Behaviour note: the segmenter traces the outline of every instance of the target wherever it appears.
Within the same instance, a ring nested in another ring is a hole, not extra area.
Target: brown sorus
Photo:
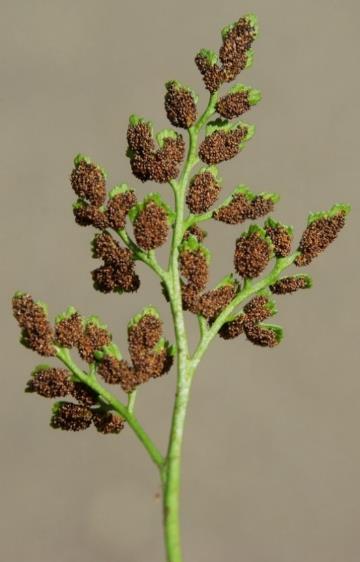
[[[163,148],[153,152],[149,152],[144,154],[137,152],[131,157],[131,166],[133,174],[139,179],[144,182],[150,180],[160,183],[165,183],[177,177],[179,173],[179,164],[183,159],[185,151],[185,144],[181,135],[177,135],[176,139],[172,138],[163,139]]]
[[[142,381],[140,376],[138,372],[131,366],[130,366],[128,362],[124,360],[120,360],[120,384],[124,392],[128,393],[133,391]]]
[[[162,245],[166,240],[169,230],[168,218],[165,210],[154,202],[150,200],[138,215],[134,223],[134,233],[137,244],[144,250],[149,250],[154,249]]]
[[[233,285],[226,285],[210,291],[201,295],[198,301],[197,306],[198,315],[199,314],[210,320],[214,320],[231,301],[235,297],[236,293],[236,287]]]
[[[247,197],[243,194],[235,194],[232,198],[231,202],[227,205],[222,207],[213,213],[213,218],[219,221],[227,223],[232,225],[241,223],[245,221],[248,217],[249,210],[251,203]]]
[[[256,278],[265,269],[270,260],[271,254],[271,249],[269,244],[258,232],[254,232],[244,236],[242,236],[237,240],[234,258],[234,265],[237,272],[244,278]]]
[[[308,281],[303,277],[288,276],[278,280],[277,282],[269,287],[272,293],[277,294],[286,294],[295,292],[300,289],[304,289],[309,286]]]
[[[220,192],[220,187],[216,181],[212,173],[206,171],[201,173],[200,173],[193,177],[190,183],[188,192],[186,198],[186,203],[191,213],[198,214],[206,212],[217,200]]]
[[[247,218],[254,220],[262,217],[273,211],[274,207],[273,200],[270,198],[266,198],[258,194],[251,202],[249,206]]]
[[[264,347],[274,347],[279,343],[275,333],[273,330],[262,327],[253,323],[249,323],[244,326],[244,329],[248,340],[257,345]]]
[[[300,266],[308,265],[312,260],[327,248],[329,244],[335,240],[338,234],[345,224],[345,219],[346,213],[341,211],[330,217],[324,217],[314,221],[308,225],[303,234],[300,241],[299,248],[301,255],[296,258],[295,265]]]
[[[232,119],[240,116],[250,109],[251,106],[248,99],[248,92],[249,91],[245,90],[240,92],[228,94],[220,98],[216,105],[216,111],[223,117],[227,119]]]
[[[70,374],[66,369],[47,368],[38,371],[27,383],[26,392],[34,392],[46,398],[58,398],[67,396],[73,390],[73,385]]]
[[[241,18],[227,34],[223,40],[223,44],[220,49],[219,53],[219,57],[223,65],[222,69],[225,77],[225,81],[232,81],[246,65],[247,61],[247,51],[251,46],[255,38],[255,30],[245,18]]]
[[[129,328],[128,337],[130,351],[143,348],[152,349],[160,339],[162,335],[162,323],[160,319],[151,314],[145,314],[137,323]]]
[[[246,315],[244,320],[247,324],[250,322],[254,323],[258,323],[263,321],[268,318],[272,315],[270,305],[269,300],[266,296],[262,295],[257,295],[250,300],[244,307],[244,311]]]
[[[99,433],[106,434],[117,434],[121,432],[124,428],[125,424],[125,420],[121,417],[111,412],[94,412],[93,415],[93,423]]]
[[[244,329],[244,323],[245,315],[240,313],[237,317],[232,320],[224,323],[220,329],[219,332],[220,337],[226,340],[233,339],[237,337],[243,333]]]
[[[197,307],[200,295],[200,291],[190,284],[183,284],[181,289],[182,293],[182,301],[183,309],[191,312],[195,314],[197,313]]]
[[[290,254],[291,250],[292,240],[292,236],[284,226],[279,225],[273,227],[269,226],[265,227],[266,232],[272,242],[274,246],[274,252],[276,257],[284,257]]]
[[[221,68],[217,65],[211,65],[205,56],[200,53],[195,57],[195,62],[199,70],[202,75],[204,83],[206,89],[212,93],[216,92],[224,81],[224,75]]]
[[[104,265],[92,271],[91,273],[94,283],[94,287],[101,292],[106,293],[119,290],[127,292],[133,292],[137,291],[140,285],[140,280],[134,271],[134,266],[133,262],[129,263],[124,259],[124,263],[114,265]]]
[[[106,210],[106,214],[108,221],[110,227],[116,230],[125,228],[126,221],[126,217],[129,211],[137,202],[136,196],[133,190],[129,190],[119,194],[110,199],[107,205]]]
[[[83,329],[82,320],[81,316],[75,311],[69,318],[65,318],[56,323],[55,328],[55,343],[61,347],[71,348],[76,346],[83,333]]]
[[[187,129],[195,123],[197,111],[195,101],[191,92],[184,88],[178,85],[174,82],[170,82],[167,86],[167,92],[165,96],[165,108],[169,121],[176,127]]]
[[[122,248],[120,246],[109,233],[105,232],[101,232],[103,233],[96,234],[92,245],[94,258],[99,258],[103,259],[106,265],[114,265],[124,260],[124,256],[128,256],[128,249]]]
[[[245,139],[247,132],[247,127],[243,126],[239,126],[233,130],[227,132],[219,130],[215,131],[204,139],[200,145],[199,150],[199,155],[202,161],[210,165],[217,164],[221,162],[229,160],[237,155],[240,149],[241,142]]]
[[[192,251],[188,250],[180,252],[180,269],[181,273],[187,280],[190,284],[198,290],[201,290],[205,288],[209,278],[208,266],[206,257],[200,249]]]
[[[108,217],[101,210],[94,206],[88,204],[84,202],[84,203],[80,205],[73,208],[73,213],[75,218],[75,222],[81,226],[89,226],[91,225],[100,230],[106,229],[109,225]]]
[[[74,191],[80,198],[86,198],[94,207],[100,207],[105,202],[106,194],[105,178],[103,172],[94,164],[82,161],[74,168],[71,174],[71,184]]]
[[[53,415],[51,419],[51,426],[54,428],[58,428],[69,431],[78,431],[87,429],[91,424],[93,415],[91,411],[88,407],[68,402],[62,402],[58,407],[57,411]]]
[[[100,349],[110,343],[111,339],[110,333],[105,329],[99,327],[91,323],[87,325],[84,333],[77,345],[81,358],[90,363],[95,359],[93,355],[95,351]]]
[[[14,296],[12,303],[14,316],[22,330],[22,342],[29,348],[44,356],[50,356],[55,355],[55,349],[53,343],[53,331],[46,314],[41,306],[34,302],[31,296],[27,294],[22,294]]]
[[[142,154],[147,154],[154,151],[155,147],[155,143],[153,138],[150,123],[140,122],[134,126],[130,124],[127,131],[127,141],[130,149],[135,152]]]
[[[104,379],[106,383],[111,384],[118,384],[121,382],[122,366],[122,361],[112,356],[106,355],[102,360],[98,368],[98,374]]]
[[[75,382],[72,387],[70,394],[74,398],[81,404],[85,406],[90,406],[95,405],[98,401],[98,397],[96,393],[90,388],[85,384],[81,382]]]
[[[196,224],[194,224],[185,231],[183,238],[183,240],[187,240],[191,235],[195,237],[200,244],[206,237],[207,236],[207,232]]]

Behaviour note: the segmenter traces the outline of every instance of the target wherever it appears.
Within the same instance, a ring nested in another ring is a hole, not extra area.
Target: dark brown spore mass
[[[341,211],[330,218],[321,218],[312,222],[305,230],[300,241],[299,248],[301,255],[295,259],[295,265],[300,266],[308,265],[311,261],[327,248],[337,237],[338,234],[345,224],[345,217],[346,215],[344,211]]]
[[[195,62],[203,78],[204,84],[207,90],[211,93],[216,92],[224,81],[224,75],[221,67],[216,64],[215,65],[211,65],[205,56],[200,53],[195,57]]]
[[[154,202],[150,201],[146,205],[144,209],[139,213],[134,223],[134,233],[137,244],[144,250],[149,250],[154,249],[164,244],[168,235],[169,227],[167,215],[165,210]]]
[[[247,338],[250,341],[254,344],[264,347],[272,347],[276,346],[279,342],[274,331],[270,329],[264,328],[259,325],[249,323],[244,327]]]
[[[187,280],[190,284],[198,290],[201,290],[205,288],[207,284],[209,275],[207,260],[203,252],[199,249],[194,251],[189,251],[187,250],[180,253],[180,269],[181,273]]]
[[[308,287],[308,283],[305,278],[299,277],[289,276],[278,280],[277,282],[269,287],[272,293],[277,294],[286,294],[295,292],[300,289],[304,289]]]
[[[162,335],[162,323],[160,319],[152,314],[149,313],[144,315],[137,323],[129,328],[128,337],[130,351],[143,348],[152,349],[160,339]]]
[[[244,324],[245,314],[239,314],[236,318],[230,321],[224,323],[222,327],[220,328],[219,333],[220,337],[226,340],[233,339],[237,337],[243,333],[244,329]]]
[[[201,295],[197,303],[197,310],[199,314],[200,314],[209,320],[214,320],[231,301],[235,296],[237,291],[235,286],[231,285],[227,285],[210,291]]]
[[[293,237],[287,230],[284,226],[279,225],[274,227],[266,227],[265,229],[267,234],[273,243],[274,247],[274,252],[276,257],[284,257],[290,254],[291,250],[292,241]]]
[[[100,230],[104,230],[109,226],[109,222],[106,214],[96,207],[84,202],[84,203],[73,208],[73,212],[75,219],[76,223],[81,226],[93,226]]]
[[[88,324],[82,337],[78,343],[78,350],[81,357],[83,359],[90,364],[94,359],[94,352],[101,349],[104,346],[108,345],[111,341],[111,336],[109,332],[105,329],[99,327],[94,324]]]
[[[241,194],[235,194],[232,198],[231,202],[227,205],[222,207],[213,213],[213,219],[232,225],[241,223],[245,221],[248,217],[249,210],[251,203],[245,195]]]
[[[67,396],[71,393],[73,386],[70,373],[66,369],[49,368],[38,371],[28,382],[26,388],[27,392],[33,392],[47,398],[58,398]]]
[[[193,177],[190,183],[186,199],[187,206],[192,214],[200,214],[205,212],[217,201],[220,191],[220,187],[213,175],[209,172],[203,172]]]
[[[270,260],[271,254],[271,249],[268,242],[255,232],[245,236],[242,236],[237,240],[234,258],[234,265],[236,270],[242,277],[251,279],[257,277],[266,267]]]
[[[122,362],[116,358],[112,356],[106,355],[102,360],[98,368],[98,374],[103,378],[106,383],[111,384],[118,384],[121,382],[122,370]]]
[[[12,299],[12,304],[14,316],[22,330],[22,342],[29,348],[44,356],[50,356],[55,355],[55,349],[53,343],[53,330],[42,307],[34,302],[31,296],[27,294],[17,295]]]
[[[197,307],[200,296],[200,292],[197,288],[190,284],[182,284],[182,301],[183,309],[192,313],[197,314],[198,309]]]
[[[241,142],[245,139],[247,132],[247,127],[243,126],[239,126],[235,129],[228,132],[217,130],[205,138],[200,145],[199,150],[199,155],[202,161],[210,165],[217,164],[231,159],[237,155],[240,149]]]
[[[105,178],[101,170],[96,165],[82,161],[74,168],[71,174],[71,185],[74,191],[80,198],[84,198],[88,200],[90,204],[96,207],[100,207],[105,202],[106,194]]]
[[[123,193],[116,195],[112,198],[109,201],[106,208],[106,214],[108,221],[110,227],[116,230],[125,228],[126,221],[126,217],[130,209],[137,203],[137,199],[134,191],[130,190]]]
[[[99,433],[106,434],[117,434],[121,432],[124,428],[125,424],[125,420],[121,417],[111,412],[97,412],[93,414],[93,423]]]
[[[244,320],[246,324],[262,322],[263,321],[271,316],[271,310],[269,306],[269,299],[265,296],[261,295],[257,295],[250,300],[244,307],[244,311],[246,315]]]
[[[81,382],[75,382],[72,388],[70,393],[72,397],[76,399],[80,404],[86,406],[90,406],[95,405],[98,401],[98,397],[96,393],[90,388],[85,384]]]
[[[90,409],[84,406],[68,402],[64,402],[59,405],[58,411],[54,413],[51,419],[51,426],[54,428],[58,428],[69,431],[78,431],[87,429],[91,424],[93,415]]]
[[[155,142],[152,136],[151,126],[147,123],[141,122],[136,125],[129,125],[127,132],[127,140],[129,148],[133,151],[144,155],[153,152],[155,149]]]
[[[167,92],[165,96],[165,108],[169,121],[176,127],[187,129],[195,123],[197,111],[195,102],[191,92],[172,83],[167,86]]]
[[[230,120],[234,118],[242,115],[251,108],[250,104],[248,100],[248,91],[244,91],[235,93],[231,93],[227,95],[220,98],[216,105],[216,111],[223,117]]]
[[[231,82],[245,67],[247,62],[247,52],[250,48],[255,38],[255,30],[245,18],[241,18],[227,34],[223,40],[223,44],[220,49],[219,54],[220,61],[222,62],[222,68],[225,82]]]
[[[83,332],[82,318],[78,313],[74,313],[68,318],[63,319],[55,324],[55,341],[60,347],[71,348],[76,346],[82,336]]]

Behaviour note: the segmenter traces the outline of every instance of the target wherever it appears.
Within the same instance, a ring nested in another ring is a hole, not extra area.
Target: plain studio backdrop
[[[309,211],[328,209],[335,201],[349,202],[353,208],[347,226],[335,243],[307,269],[315,281],[312,290],[278,298],[279,321],[285,328],[285,339],[276,350],[260,349],[240,338],[232,342],[214,341],[197,374],[186,430],[182,491],[182,524],[186,562],[357,562],[360,558],[360,444],[360,391],[358,330],[359,268],[359,33],[360,3],[355,0],[168,1],[134,2],[115,0],[1,1],[0,33],[1,87],[1,293],[2,393],[1,416],[1,561],[19,562],[159,562],[164,559],[161,529],[161,508],[156,471],[129,429],[119,436],[102,436],[91,430],[76,435],[49,429],[50,401],[23,393],[27,378],[40,358],[18,345],[19,332],[10,310],[10,296],[19,288],[48,303],[51,317],[73,303],[83,314],[98,314],[107,323],[126,354],[125,323],[143,306],[150,303],[160,307],[169,339],[173,339],[168,310],[154,275],[139,264],[142,286],[137,295],[103,295],[93,290],[89,271],[97,266],[90,253],[91,231],[74,224],[71,208],[74,196],[68,184],[74,154],[87,153],[109,171],[109,186],[125,181],[137,188],[138,197],[157,189],[170,201],[169,187],[138,183],[130,174],[125,138],[128,116],[135,112],[153,121],[159,130],[167,124],[163,108],[164,82],[174,78],[192,86],[200,95],[200,108],[208,98],[193,60],[200,47],[219,49],[221,27],[250,11],[257,13],[262,31],[255,45],[255,66],[241,75],[241,81],[263,91],[263,101],[244,118],[257,126],[257,133],[240,156],[220,167],[226,195],[239,183],[282,194],[275,215],[301,233]],[[175,381],[174,372],[139,389],[137,415],[162,448],[166,445]],[[242,229],[216,223],[210,226],[208,241],[213,252],[212,283],[231,270],[234,241]],[[195,341],[196,323],[188,316],[189,329]]]

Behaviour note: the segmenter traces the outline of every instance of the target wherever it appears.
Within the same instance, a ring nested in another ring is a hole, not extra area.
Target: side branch
[[[94,373],[88,374],[81,370],[72,359],[68,350],[64,348],[57,348],[57,356],[62,363],[69,369],[78,380],[85,384],[93,390],[107,403],[126,420],[149,454],[153,462],[162,470],[164,463],[164,458],[133,413],[132,408],[132,400],[129,400],[128,406],[119,401],[114,395],[100,384],[96,378]]]

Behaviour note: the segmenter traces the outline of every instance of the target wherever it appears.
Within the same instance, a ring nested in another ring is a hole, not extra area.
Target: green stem
[[[205,111],[196,124],[189,129],[189,145],[187,158],[181,175],[178,181],[171,183],[175,196],[175,202],[176,218],[173,233],[169,264],[170,281],[168,286],[171,309],[174,325],[177,350],[177,385],[165,469],[165,474],[163,484],[163,504],[165,544],[168,562],[182,562],[182,557],[180,531],[180,483],[181,455],[185,421],[190,392],[191,382],[188,346],[182,305],[181,286],[178,261],[179,253],[179,246],[182,240],[184,227],[184,210],[186,190],[192,169],[198,161],[197,146],[199,132],[203,125],[213,113],[217,99],[217,95],[213,94]]]
[[[117,399],[113,394],[103,387],[98,381],[95,376],[91,376],[80,369],[72,359],[69,350],[64,348],[57,348],[57,356],[62,362],[73,374],[78,380],[84,383],[97,393],[100,397],[125,419],[147,451],[153,461],[162,472],[165,460],[157,448],[132,412],[129,401],[128,407]]]

